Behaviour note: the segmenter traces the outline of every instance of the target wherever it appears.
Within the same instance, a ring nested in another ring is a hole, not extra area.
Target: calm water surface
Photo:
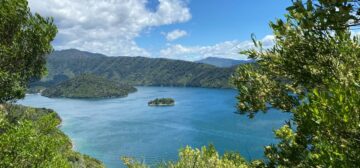
[[[237,151],[249,159],[263,158],[263,146],[276,142],[272,131],[283,125],[284,121],[289,118],[289,114],[272,111],[266,114],[259,114],[256,118],[251,120],[244,116],[235,114],[236,97],[236,90],[191,88],[145,87],[138,87],[138,92],[131,94],[125,98],[100,100],[51,99],[37,95],[27,95],[24,100],[19,101],[19,104],[36,107],[44,107],[56,110],[63,120],[61,128],[72,140],[75,145],[75,150],[92,156],[102,161],[110,168],[123,167],[119,156],[133,156],[149,164],[153,164],[163,160],[176,160],[179,148],[189,145],[193,147],[199,147],[213,143],[221,153],[225,151]],[[159,97],[173,97],[176,101],[176,107],[148,107],[146,102]]]

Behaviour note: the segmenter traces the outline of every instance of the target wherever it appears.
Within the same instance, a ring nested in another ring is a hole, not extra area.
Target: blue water
[[[218,89],[189,88],[147,87],[138,87],[138,92],[131,94],[125,98],[100,100],[51,99],[37,95],[27,95],[24,100],[19,101],[19,104],[36,107],[44,107],[56,110],[63,120],[61,128],[73,141],[75,150],[92,156],[104,162],[108,168],[123,167],[119,157],[124,156],[132,156],[148,164],[152,164],[166,160],[176,160],[179,148],[189,145],[193,147],[199,147],[213,143],[220,153],[227,151],[237,151],[249,159],[263,158],[263,146],[276,142],[272,131],[283,125],[285,120],[289,118],[289,114],[271,111],[266,114],[259,114],[256,118],[251,120],[244,116],[235,114],[236,97],[236,90]],[[147,107],[148,101],[160,97],[170,97],[176,99],[176,105],[172,107]]]

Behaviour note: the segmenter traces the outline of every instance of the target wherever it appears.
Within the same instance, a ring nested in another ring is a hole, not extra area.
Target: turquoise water
[[[103,161],[108,168],[123,167],[119,156],[133,156],[146,163],[151,164],[165,160],[176,160],[179,148],[189,145],[193,147],[199,147],[213,143],[221,153],[225,151],[237,151],[249,159],[263,158],[263,146],[276,142],[272,131],[283,125],[285,120],[289,118],[289,114],[271,111],[266,114],[259,114],[256,118],[251,120],[244,116],[235,114],[236,97],[236,90],[218,89],[189,88],[147,87],[138,87],[138,92],[131,94],[125,98],[100,100],[51,99],[37,95],[27,95],[25,99],[17,103],[35,107],[44,107],[56,110],[63,120],[61,128],[72,140],[75,145],[74,149]],[[170,97],[176,99],[176,105],[172,107],[147,107],[148,101],[160,97]]]

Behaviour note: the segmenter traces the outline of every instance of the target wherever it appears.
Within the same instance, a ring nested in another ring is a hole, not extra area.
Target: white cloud
[[[167,41],[173,41],[178,39],[187,35],[187,32],[183,30],[176,29],[176,30],[170,32],[166,34],[166,37]]]
[[[353,37],[358,36],[356,37],[360,37],[360,31],[358,30],[351,30],[351,36]]]
[[[151,27],[171,24],[185,22],[191,19],[191,13],[184,0],[159,0],[159,4],[155,12],[151,12],[146,6],[147,0],[58,0],[29,0],[29,5],[32,11],[37,12],[45,16],[53,16],[59,29],[58,35],[54,43],[55,49],[62,49],[75,48],[88,51],[103,53],[109,55],[125,55],[134,56],[136,55],[149,56],[150,53],[137,45],[134,39],[139,36],[141,32]]]
[[[212,56],[225,58],[238,59],[247,59],[247,56],[241,55],[238,53],[242,50],[249,49],[254,47],[253,41],[243,41],[243,42],[236,40],[231,41],[227,41],[219,43],[214,45],[206,46],[184,46],[179,44],[171,45],[167,48],[160,50],[160,57],[175,59],[183,59],[193,61]],[[263,47],[266,48],[273,46],[274,42],[274,35],[269,35],[264,37],[261,41],[263,43]]]

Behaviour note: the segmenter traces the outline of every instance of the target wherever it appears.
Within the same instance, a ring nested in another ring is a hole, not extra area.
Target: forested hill
[[[96,76],[88,74],[83,74],[66,81],[54,86],[48,88],[44,90],[41,94],[47,97],[55,97],[78,98],[108,98],[123,97],[128,95],[128,94],[136,91],[136,88],[128,85],[119,84],[119,83]]]
[[[54,51],[48,58],[48,71],[47,84],[54,84],[84,73],[89,73],[105,77],[112,80],[116,80],[130,85],[149,86],[172,86],[203,87],[226,88],[230,87],[228,80],[229,78],[235,70],[235,68],[220,68],[210,65],[184,61],[158,58],[132,57],[109,57],[99,54],[95,54],[72,49],[70,50]]]

